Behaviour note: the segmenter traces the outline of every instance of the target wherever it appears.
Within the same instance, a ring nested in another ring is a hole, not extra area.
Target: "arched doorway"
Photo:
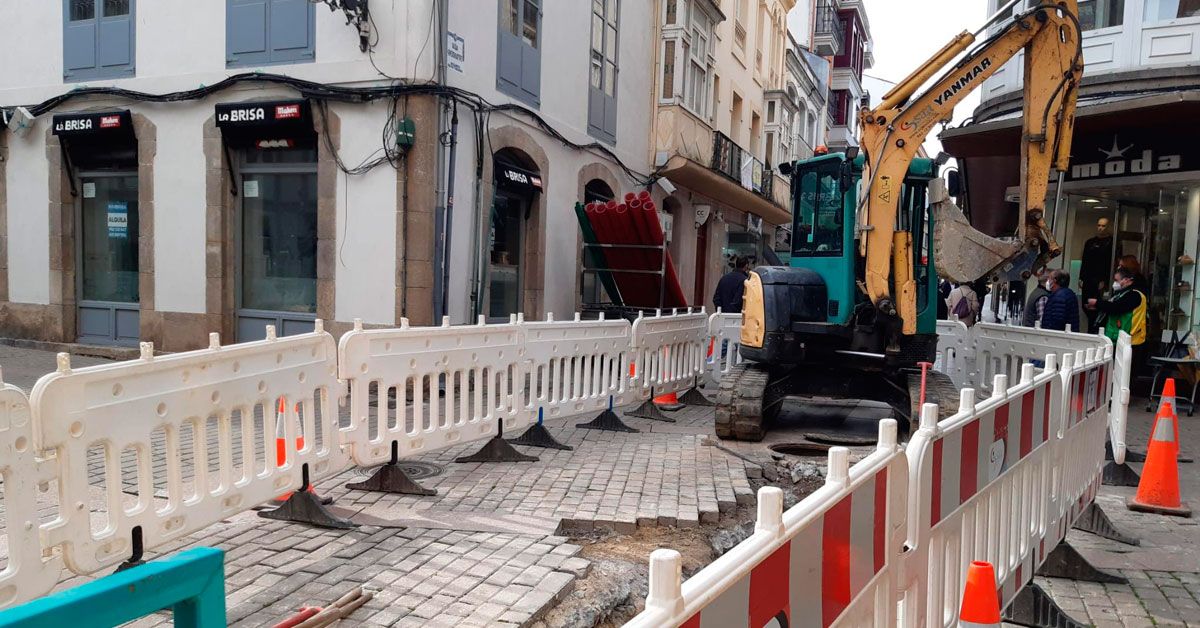
[[[609,185],[601,179],[596,178],[587,182],[584,189],[584,203],[601,202],[614,200],[615,194]]]
[[[599,267],[598,258],[585,258],[584,267],[581,271],[580,284],[580,304],[589,306],[606,302],[610,300],[601,288],[601,282],[597,282],[597,274],[592,269]],[[584,187],[583,201],[585,204],[597,202],[606,202],[614,199],[615,195],[609,184],[600,178],[593,178],[586,183]]]
[[[494,191],[488,231],[489,250],[485,286],[486,315],[489,321],[505,322],[510,314],[524,311],[523,300],[526,279],[527,225],[542,187],[541,176],[534,161],[521,150],[506,148],[494,153]]]

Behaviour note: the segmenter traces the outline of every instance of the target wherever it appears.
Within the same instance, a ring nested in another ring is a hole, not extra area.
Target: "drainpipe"
[[[455,173],[456,169],[456,156],[458,125],[457,102],[454,101],[452,113],[448,155],[447,194],[444,224],[444,241],[442,255],[442,293],[441,297],[444,316],[449,310],[448,291],[450,267],[450,253],[452,237]]]
[[[476,133],[476,156],[472,221],[471,271],[472,273],[470,290],[471,314],[471,320],[475,320],[482,311],[480,302],[483,284],[483,264],[484,254],[481,249],[483,224],[481,191],[485,157],[483,151],[485,146],[486,128],[481,127],[487,124],[487,118],[483,116],[477,116]]]
[[[435,201],[434,264],[445,264],[448,257],[445,253],[446,237],[444,223],[446,215],[444,209],[440,212],[443,220],[440,224],[437,219],[439,207],[444,208],[442,183],[446,168],[446,160],[445,148],[441,140],[444,126],[444,110],[443,98],[439,94],[437,101],[436,128],[437,132],[435,136],[436,146]],[[434,44],[435,62],[434,82],[439,85],[446,85],[446,80],[443,47],[447,32],[445,6],[449,0],[431,0],[430,11],[437,11],[437,40]],[[444,267],[440,273],[435,265],[433,301],[434,324],[439,324],[442,317],[446,314],[447,306],[443,299],[445,287],[438,284],[444,276]]]

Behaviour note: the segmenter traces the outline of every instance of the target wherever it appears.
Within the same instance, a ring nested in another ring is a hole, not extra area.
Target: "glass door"
[[[102,173],[80,176],[80,198],[78,218],[77,257],[79,261],[77,279],[78,327],[78,341],[82,343],[136,345],[140,337],[138,239],[138,178],[133,173]]]
[[[523,284],[521,275],[523,250],[524,217],[529,200],[523,197],[504,190],[496,190],[491,216],[489,238],[489,261],[487,277],[488,302],[487,321],[492,322],[507,322],[510,314],[521,312],[521,296]]]
[[[314,163],[311,168],[293,168],[288,171],[270,171],[248,166],[243,168],[239,238],[237,302],[238,341],[264,339],[266,325],[274,325],[280,336],[312,331],[317,309],[317,178]]]

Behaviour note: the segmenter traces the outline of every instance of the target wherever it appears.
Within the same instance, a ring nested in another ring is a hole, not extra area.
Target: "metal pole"
[[[441,297],[442,309],[441,316],[445,316],[449,312],[448,289],[451,256],[450,251],[452,235],[455,175],[456,169],[455,165],[458,127],[457,103],[455,99],[453,106],[449,143],[446,206],[444,222],[444,243],[442,249],[442,293]]]

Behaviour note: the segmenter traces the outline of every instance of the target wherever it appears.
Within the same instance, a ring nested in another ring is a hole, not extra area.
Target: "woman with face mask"
[[[1136,272],[1121,266],[1114,272],[1112,286],[1113,293],[1109,298],[1103,301],[1093,298],[1087,300],[1087,308],[1100,312],[1096,322],[1103,327],[1105,335],[1116,343],[1120,330],[1130,334],[1133,346],[1137,347],[1143,344],[1146,338],[1147,308],[1147,297],[1135,287]]]

